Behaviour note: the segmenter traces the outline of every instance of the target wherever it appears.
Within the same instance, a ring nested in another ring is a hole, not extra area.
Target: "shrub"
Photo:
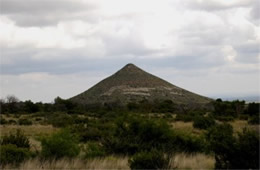
[[[174,136],[171,139],[171,144],[168,149],[171,150],[181,152],[191,153],[202,152],[207,152],[207,145],[205,139],[204,141],[204,136],[197,136],[186,133],[180,132],[174,132]]]
[[[35,121],[41,121],[43,119],[41,118],[35,118]]]
[[[14,145],[19,148],[25,148],[29,149],[30,147],[30,145],[28,137],[27,137],[23,134],[21,130],[17,130],[16,133],[17,134],[12,134],[12,133],[7,136],[3,136],[2,140],[1,141],[1,145],[5,145],[10,144]]]
[[[31,121],[27,119],[19,119],[18,121],[19,125],[32,125],[32,121]]]
[[[131,169],[169,169],[170,167],[169,163],[170,161],[169,156],[168,156],[163,153],[156,150],[153,150],[149,152],[140,152],[136,154],[131,158],[130,157],[129,162],[128,160]]]
[[[104,148],[99,144],[98,143],[90,142],[86,145],[88,146],[84,149],[85,153],[85,158],[89,158],[102,157],[106,155]]]
[[[215,120],[216,119],[220,121],[226,122],[230,121],[234,121],[234,117],[230,116],[215,116]]]
[[[257,132],[248,130],[249,129],[244,129],[243,132],[238,134],[238,138],[233,136],[233,131],[231,126],[227,124],[218,125],[210,129],[208,133],[209,141],[211,147],[215,154],[215,158],[216,162],[215,164],[215,168],[220,169],[259,169],[259,135]]]
[[[176,118],[174,119],[177,121],[191,122],[193,120],[193,116],[188,114],[177,114]]]
[[[78,155],[80,150],[79,149],[77,137],[76,137],[73,135],[67,130],[63,130],[59,132],[52,135],[52,136],[44,138],[41,140],[42,148],[42,152],[41,154],[43,158],[52,159],[59,159],[63,157],[70,157],[68,158],[74,157]]]
[[[3,117],[0,117],[0,125],[2,125],[7,124],[6,118],[5,120]]]
[[[74,123],[72,117],[70,115],[63,113],[56,113],[54,114],[49,116],[48,119],[48,123],[52,124],[55,127],[66,127]]]
[[[17,123],[15,120],[11,119],[9,121],[8,119],[8,124],[12,124],[16,125]]]
[[[259,120],[260,117],[257,115],[255,115],[251,117],[248,122],[250,124],[256,124],[254,125],[259,124],[260,124],[260,118]]]
[[[104,139],[103,140],[103,144],[105,148],[106,148],[108,152],[125,154],[129,154],[131,155],[141,151],[148,151],[154,148],[161,150],[169,150],[168,147],[170,143],[172,135],[172,132],[169,126],[165,122],[159,121],[146,120],[142,118],[137,118],[129,117],[125,119],[121,119],[116,122],[116,127],[113,134]]]
[[[5,145],[1,145],[0,150],[0,160],[1,166],[5,166],[7,164],[13,164],[17,166],[22,162],[30,157],[30,153],[29,149],[17,147],[17,146],[12,144],[9,144]]]
[[[234,155],[235,156],[231,159],[230,160],[232,168],[237,169],[259,169],[259,145],[260,147],[259,139],[259,135],[257,132],[248,130],[249,129],[243,129],[243,132],[238,135],[238,138],[236,143],[236,147]]]
[[[211,150],[215,153],[215,158],[216,162],[215,164],[215,168],[220,169],[222,169],[231,168],[230,161],[229,159],[233,156],[235,139],[233,136],[233,129],[231,125],[227,124],[220,124],[210,128],[207,134],[207,138],[210,146],[209,146]]]
[[[212,117],[196,116],[194,119],[193,126],[194,128],[203,129],[208,129],[210,127],[215,125],[215,121]]]

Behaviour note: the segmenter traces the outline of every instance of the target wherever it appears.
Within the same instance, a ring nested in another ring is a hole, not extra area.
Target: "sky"
[[[118,70],[128,63],[132,63],[145,70],[173,84],[193,92],[210,97],[227,97],[260,96],[260,2],[256,0],[0,0],[0,98],[4,98],[8,95],[14,95],[21,100],[31,100],[35,102],[52,102],[56,96],[66,99],[72,97],[84,91]]]

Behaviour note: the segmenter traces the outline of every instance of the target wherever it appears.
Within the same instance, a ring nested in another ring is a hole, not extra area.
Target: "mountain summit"
[[[183,89],[144,71],[133,64],[128,64],[111,76],[101,81],[86,91],[78,95],[71,98],[70,100],[74,102],[83,104],[110,103],[126,104],[130,102],[138,102],[144,100],[152,101],[159,100],[172,100],[175,104],[194,105],[201,104],[203,105],[209,103],[211,99],[196,94]]]

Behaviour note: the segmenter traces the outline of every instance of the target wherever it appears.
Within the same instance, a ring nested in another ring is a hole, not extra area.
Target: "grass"
[[[189,133],[197,134],[201,134],[203,131],[204,130],[200,130],[193,127],[193,122],[186,122],[180,121],[177,121],[173,122],[170,124],[172,128],[178,131],[181,131]]]
[[[175,155],[175,156],[171,162],[172,162],[172,167],[176,166],[178,170],[179,169],[214,169],[215,160],[213,156],[211,156],[199,153],[197,154],[188,155],[183,153],[182,153]]]
[[[130,169],[128,165],[128,158],[126,157],[116,157],[110,156],[112,157],[100,158],[93,159],[87,160],[83,160],[79,158],[71,159],[72,160],[67,159],[63,159],[55,161],[43,161],[39,159],[31,159],[21,164],[20,167],[16,168],[17,169]],[[10,166],[7,166],[3,169],[11,169],[14,167]]]
[[[13,133],[18,129],[22,130],[26,136],[31,137],[35,137],[49,135],[57,131],[59,129],[57,128],[56,128],[51,125],[41,125],[37,124],[39,125],[32,125],[28,126],[20,125],[0,125],[0,136],[6,135],[12,133]]]
[[[86,160],[83,160],[79,158],[71,159],[72,160],[67,159],[63,159],[56,161],[43,161],[39,159],[31,159],[21,164],[17,169],[123,169],[125,170],[130,169],[128,162],[128,157],[122,157],[111,156],[103,158],[98,158]],[[171,168],[175,168],[177,165],[177,169],[214,169],[214,164],[215,162],[214,157],[202,154],[198,154],[188,155],[183,153],[179,153],[174,156],[171,160]],[[11,169],[14,167],[10,166],[7,166],[3,169]]]

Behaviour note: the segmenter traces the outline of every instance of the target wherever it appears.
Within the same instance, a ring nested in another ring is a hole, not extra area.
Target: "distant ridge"
[[[116,102],[123,105],[132,102],[138,102],[144,100],[152,101],[159,100],[172,100],[175,104],[194,105],[204,105],[210,103],[212,99],[202,96],[196,94],[183,89],[174,85],[151,74],[144,71],[133,64],[130,63],[125,66],[114,74],[107,78],[101,81],[94,86],[84,92],[73,97],[69,99],[74,102],[84,104],[91,104],[102,103],[100,104],[108,103],[112,103]]]

